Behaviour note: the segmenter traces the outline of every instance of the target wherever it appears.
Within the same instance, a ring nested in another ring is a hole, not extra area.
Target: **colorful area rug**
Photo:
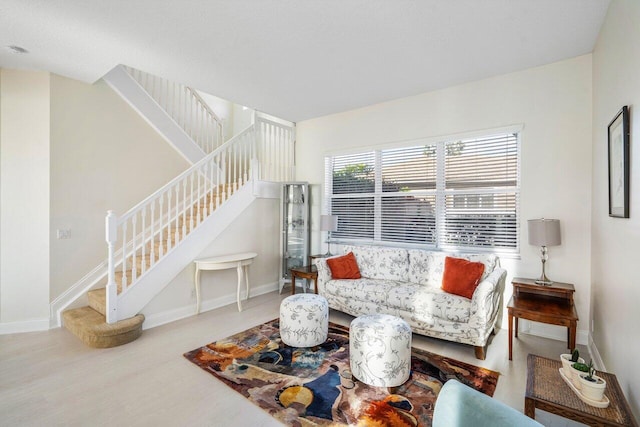
[[[436,399],[443,384],[448,380],[454,378],[490,396],[494,393],[499,373],[421,350],[412,349],[411,378],[391,394],[386,388],[372,387],[358,381],[341,383],[339,374],[349,369],[349,329],[329,322],[328,340],[319,346],[310,348],[293,348],[282,343],[279,332],[279,323],[277,319],[184,354],[186,358],[213,375],[282,422],[291,426],[355,425],[360,426],[430,426]]]

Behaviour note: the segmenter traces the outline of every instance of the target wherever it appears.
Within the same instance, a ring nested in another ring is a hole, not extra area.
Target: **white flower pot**
[[[589,399],[596,401],[601,401],[603,397],[606,386],[606,381],[600,377],[596,375],[591,376],[597,381],[593,382],[586,379],[587,375],[583,373],[579,378],[581,386],[581,392],[583,396]]]
[[[588,373],[576,369],[571,366],[570,368],[571,374],[570,378],[575,387],[579,390],[581,390],[581,386],[580,377],[581,375],[585,375]]]
[[[575,362],[571,362],[571,360],[572,354],[561,354],[560,356],[563,368],[563,372],[564,372],[566,378],[571,379],[572,377],[572,371],[571,373],[572,368],[571,365]],[[578,362],[583,363],[585,363],[585,361],[582,357],[578,357]]]

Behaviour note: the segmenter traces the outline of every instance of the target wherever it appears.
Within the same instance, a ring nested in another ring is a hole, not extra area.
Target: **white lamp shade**
[[[328,231],[333,232],[337,231],[338,227],[338,216],[334,215],[321,215],[320,220],[320,230],[323,231]]]
[[[529,244],[536,246],[556,246],[561,244],[560,221],[556,219],[543,219],[536,219],[528,220],[528,236]]]

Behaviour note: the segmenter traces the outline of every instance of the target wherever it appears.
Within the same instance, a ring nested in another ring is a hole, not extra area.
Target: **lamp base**
[[[325,258],[332,257],[333,255],[330,250],[331,244],[332,243],[328,240],[326,241],[327,245],[327,252],[322,256]]]
[[[547,250],[546,246],[542,246],[541,249],[541,257],[542,269],[542,273],[539,279],[535,280],[535,283],[538,284],[545,286],[549,286],[553,283],[555,283],[547,278],[545,270],[545,266],[547,259]]]

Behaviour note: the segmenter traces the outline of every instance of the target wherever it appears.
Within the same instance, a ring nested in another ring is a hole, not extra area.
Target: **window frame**
[[[323,213],[330,214],[332,210],[332,199],[353,199],[373,197],[373,225],[373,238],[348,238],[331,236],[330,243],[343,244],[362,244],[426,249],[447,252],[461,252],[496,253],[506,255],[518,255],[520,251],[520,211],[522,135],[523,125],[516,125],[507,127],[431,138],[423,138],[397,143],[392,143],[324,153],[324,174]],[[382,192],[382,178],[381,155],[383,150],[436,145],[436,184],[434,189],[424,189],[412,191],[413,196],[435,196],[435,225],[434,229],[435,242],[431,243],[382,240],[382,198],[407,194],[400,192]],[[513,195],[515,206],[514,211],[515,219],[513,235],[514,247],[461,246],[445,244],[443,236],[445,217],[445,201],[447,196],[482,196],[482,194],[499,195]],[[460,140],[471,140],[501,136],[514,135],[516,140],[516,157],[515,186],[472,189],[445,189],[445,147],[448,142]],[[373,193],[332,194],[333,186],[333,173],[332,164],[334,158],[352,155],[358,155],[372,152],[374,155],[373,171],[375,176],[375,189]]]

